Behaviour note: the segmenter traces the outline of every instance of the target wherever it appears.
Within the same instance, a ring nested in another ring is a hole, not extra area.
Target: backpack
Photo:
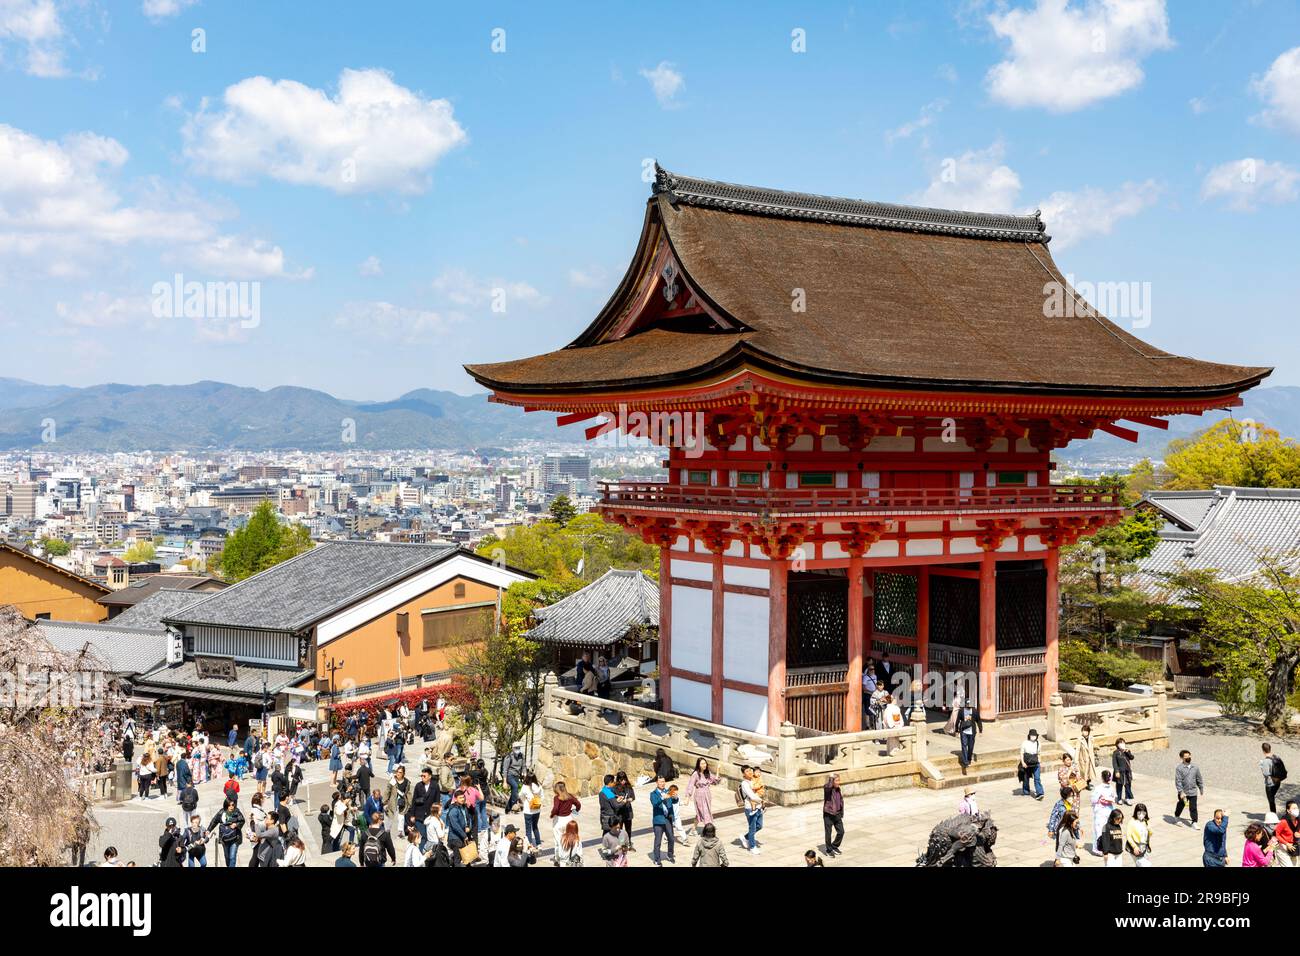
[[[223,844],[228,845],[237,842],[239,835],[239,828],[237,824],[226,822],[224,815],[219,826],[218,831],[219,840]]]
[[[1273,755],[1273,777],[1280,782],[1287,780],[1287,769],[1283,760],[1280,756]]]
[[[737,807],[744,809],[746,801],[743,789],[743,780],[737,784],[734,793]]]
[[[383,850],[377,839],[371,839],[366,842],[363,852],[363,864],[370,867],[377,867],[382,865],[383,859]]]

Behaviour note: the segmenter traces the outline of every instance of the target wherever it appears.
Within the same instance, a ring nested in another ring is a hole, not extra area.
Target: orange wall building
[[[108,609],[96,602],[110,589],[26,552],[0,543],[0,605],[14,605],[27,620],[42,618],[61,621],[96,622],[106,619]]]

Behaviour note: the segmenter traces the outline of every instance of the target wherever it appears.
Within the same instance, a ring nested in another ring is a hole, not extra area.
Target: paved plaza
[[[1134,802],[1146,802],[1152,817],[1153,866],[1201,866],[1202,833],[1174,819],[1173,770],[1179,748],[1189,748],[1205,776],[1206,794],[1200,804],[1202,823],[1219,807],[1230,815],[1229,866],[1240,865],[1242,828],[1251,820],[1262,820],[1267,809],[1257,766],[1261,740],[1245,722],[1221,717],[1216,706],[1206,701],[1173,701],[1170,706],[1171,749],[1138,753],[1135,763]],[[938,790],[910,788],[846,798],[844,853],[825,860],[827,866],[913,866],[936,822],[955,813],[962,796],[961,788]],[[791,808],[768,808],[759,855],[751,855],[740,846],[746,824],[727,792],[715,793],[716,824],[732,866],[798,866],[810,847],[825,857],[820,803]],[[999,831],[996,849],[999,866],[1050,866],[1054,846],[1044,827],[1056,796],[1054,766],[1043,773],[1046,796],[1041,802],[1020,794],[1014,778],[984,782],[976,788],[980,808],[991,812]],[[115,845],[123,859],[150,866],[157,857],[157,839],[167,815],[180,815],[174,796],[99,807],[95,814],[102,828],[91,844],[90,859],[98,859],[104,846]],[[305,766],[305,780],[294,808],[312,866],[332,866],[338,854],[321,855],[316,811],[329,796],[327,764],[318,760]],[[650,866],[653,838],[650,827],[649,786],[639,789],[633,836],[637,852],[630,855],[629,866]],[[597,797],[584,798],[579,820],[588,866],[603,865],[592,845],[599,834]],[[205,825],[220,806],[219,783],[200,785],[200,809]],[[1290,767],[1300,767],[1300,746],[1272,741]],[[550,865],[551,831],[544,811],[540,824],[544,845],[539,865]],[[678,848],[675,867],[689,866],[693,846]],[[1300,797],[1300,782],[1288,781],[1278,798]],[[240,803],[245,812],[256,783],[246,779]],[[1085,841],[1093,834],[1090,811],[1082,822]],[[1103,861],[1083,853],[1082,866],[1101,866]],[[247,845],[241,847],[240,864],[246,866],[250,853]],[[505,818],[522,829],[522,816],[516,813]],[[394,841],[400,856],[406,845],[399,835]]]

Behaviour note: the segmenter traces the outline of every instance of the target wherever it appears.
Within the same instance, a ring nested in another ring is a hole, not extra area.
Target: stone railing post
[[[913,703],[908,719],[909,723],[915,730],[915,736],[913,744],[913,760],[922,761],[927,760],[927,734],[926,713],[922,698],[922,685],[920,680],[914,680],[912,684]]]
[[[552,672],[545,675],[543,686],[543,713],[552,716],[562,716],[562,703],[554,692],[558,687],[558,677]]]
[[[797,742],[797,731],[793,724],[786,722],[780,726],[777,753],[777,777],[790,781],[796,780],[798,774],[795,746]]]
[[[126,801],[132,798],[133,767],[130,761],[122,760],[115,763],[113,770],[114,774],[110,796],[113,801]]]
[[[1060,693],[1054,693],[1049,697],[1048,714],[1048,725],[1046,733],[1047,739],[1059,743],[1064,743],[1066,739],[1066,734],[1063,698]]]
[[[633,753],[637,752],[639,744],[640,733],[642,725],[642,719],[638,716],[624,713],[623,718],[625,733],[625,745],[628,750]]]
[[[1162,732],[1167,730],[1167,699],[1168,683],[1160,682],[1157,686],[1155,692],[1156,704],[1153,717],[1154,721],[1153,730]]]

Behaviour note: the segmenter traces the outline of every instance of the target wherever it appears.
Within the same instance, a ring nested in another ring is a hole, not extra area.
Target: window
[[[458,599],[460,598],[464,598],[466,594],[466,586],[464,582],[459,581],[454,584],[453,593],[454,597]]]
[[[423,649],[428,650],[445,648],[483,635],[492,624],[493,605],[483,607],[458,608],[424,613],[423,618]]]
[[[35,620],[42,621],[46,621],[51,620],[51,612],[46,612],[44,613],[39,613],[35,615]]]
[[[997,473],[997,486],[1019,485],[1024,486],[1027,482],[1027,477],[1026,472],[1020,471],[1015,472],[1007,471],[1001,471]]]
[[[835,483],[835,476],[833,472],[801,472],[799,475],[799,487],[833,487]]]
[[[692,470],[687,472],[687,482],[691,484],[708,484],[710,481],[710,473],[706,470]]]
[[[743,486],[754,487],[761,486],[762,480],[762,473],[755,471],[742,471],[737,473],[737,486]]]

